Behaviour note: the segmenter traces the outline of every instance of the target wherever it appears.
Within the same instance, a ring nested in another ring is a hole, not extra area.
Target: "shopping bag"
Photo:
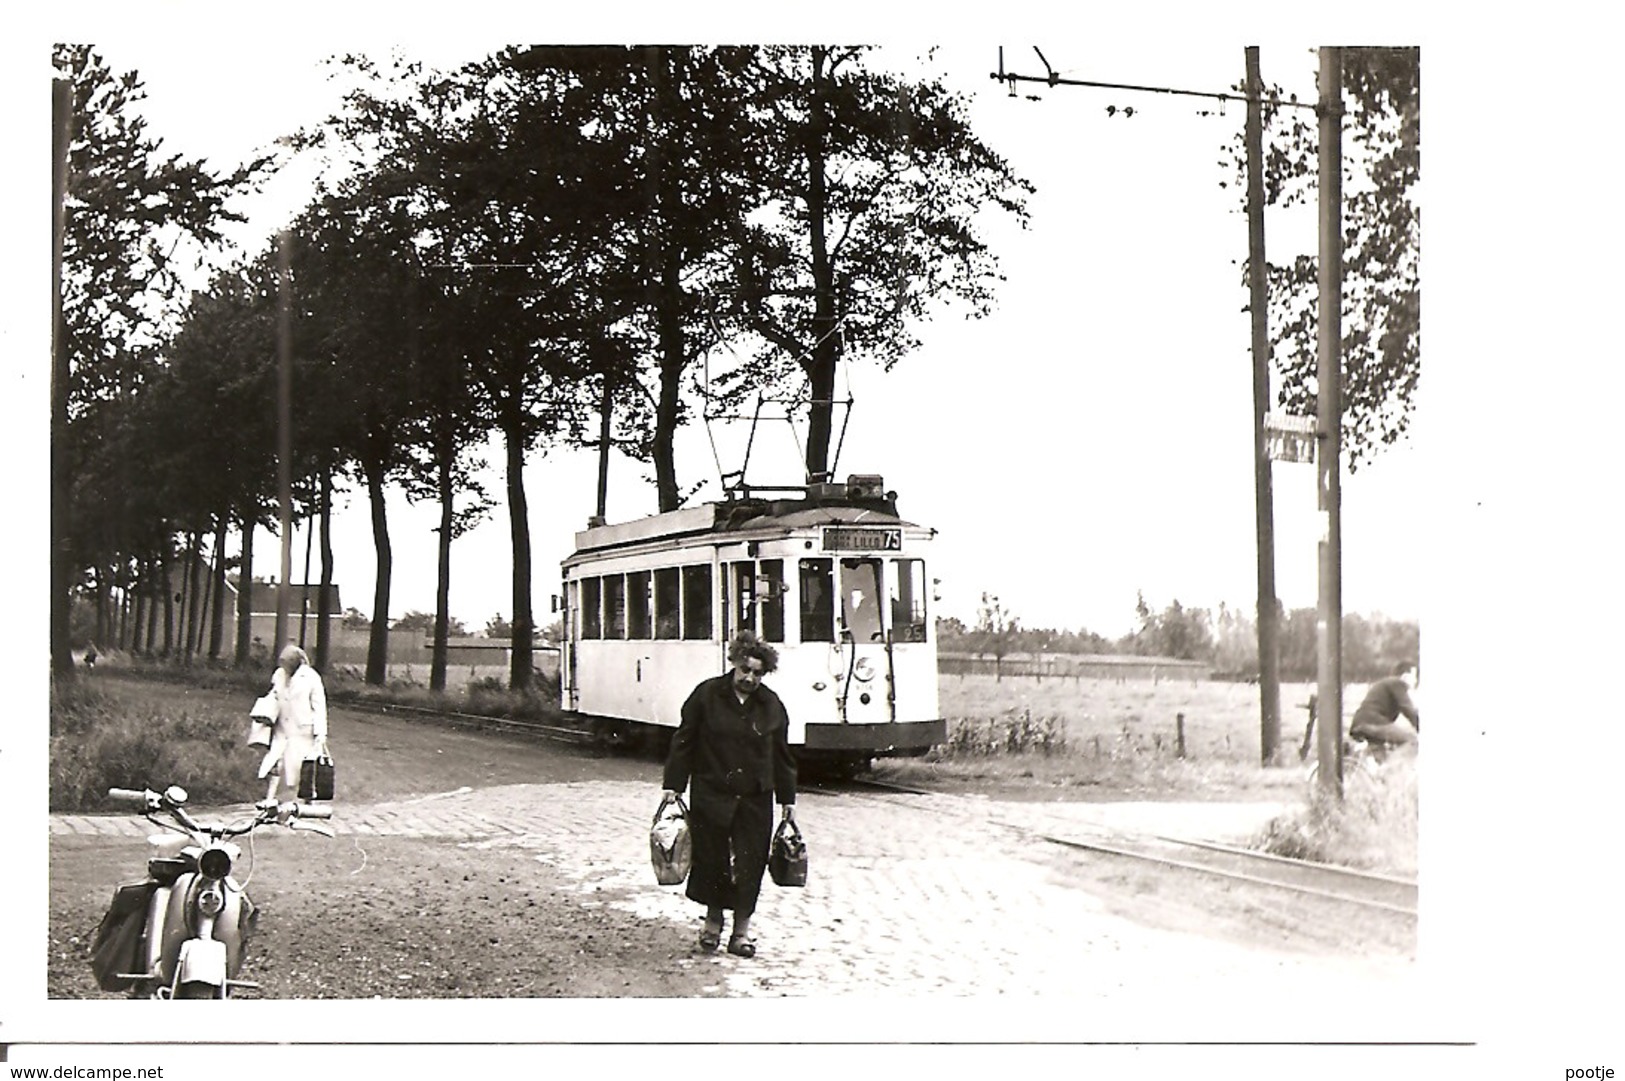
[[[650,833],[650,845],[651,861],[657,881],[660,885],[674,885],[682,883],[690,870],[692,859],[692,842],[687,823],[687,810],[680,796],[663,799],[655,814]]]
[[[247,745],[251,747],[269,748],[272,739],[273,727],[270,723],[254,718],[251,722]]]
[[[249,711],[250,717],[269,723],[274,723],[277,717],[278,709],[274,694],[269,693],[259,697]]]
[[[773,882],[780,887],[803,887],[807,884],[808,868],[807,850],[803,835],[794,821],[786,818],[781,820],[773,838],[769,861],[769,872]]]
[[[330,800],[334,799],[335,770],[333,760],[325,749],[317,757],[306,759],[301,763],[297,793],[299,800]]]

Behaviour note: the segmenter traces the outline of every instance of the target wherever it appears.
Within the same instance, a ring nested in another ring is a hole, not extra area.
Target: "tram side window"
[[[694,565],[681,568],[683,603],[682,636],[685,640],[704,640],[712,638],[711,569],[710,565]]]
[[[580,622],[582,639],[602,639],[601,580],[596,577],[580,579],[581,597]]]
[[[855,642],[881,642],[883,635],[880,608],[880,560],[850,558],[841,560],[842,598],[842,626]]]
[[[890,619],[894,642],[924,642],[927,638],[927,621],[924,561],[917,559],[895,559],[892,578],[888,584],[891,604]]]
[[[749,561],[733,562],[731,579],[733,588],[732,611],[732,634],[744,630],[756,631],[755,610],[754,563]]]
[[[646,571],[628,573],[627,583],[628,637],[632,639],[650,639],[652,635],[651,600],[651,573]]]
[[[675,568],[664,568],[653,571],[655,639],[677,639],[680,635],[681,596],[679,570]]]
[[[765,580],[761,608],[761,634],[763,639],[770,642],[785,642],[784,581],[784,561],[776,559],[760,561],[760,577]]]
[[[604,576],[605,639],[622,639],[626,637],[626,607],[625,578],[620,575]]]
[[[798,574],[800,613],[800,641],[805,642],[834,642],[833,623],[833,588],[831,560],[824,558],[810,558],[799,560]]]

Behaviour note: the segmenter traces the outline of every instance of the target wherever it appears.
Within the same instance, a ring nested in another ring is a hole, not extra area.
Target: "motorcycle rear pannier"
[[[148,902],[157,884],[151,879],[119,885],[96,932],[91,951],[91,964],[99,986],[104,991],[127,991],[136,982],[118,975],[141,973],[145,967],[142,949]]]

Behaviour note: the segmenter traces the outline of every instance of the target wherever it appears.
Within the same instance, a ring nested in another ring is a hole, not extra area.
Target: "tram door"
[[[724,643],[729,642],[740,630],[751,630],[767,643],[781,644],[785,642],[784,565],[783,559],[763,559],[759,561],[746,559],[728,563],[723,577]]]

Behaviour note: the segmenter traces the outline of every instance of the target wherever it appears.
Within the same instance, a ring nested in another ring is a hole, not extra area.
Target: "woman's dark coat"
[[[754,911],[771,841],[774,797],[782,805],[796,802],[796,765],[788,743],[788,716],[780,698],[763,684],[742,704],[734,692],[731,672],[702,682],[684,703],[664,773],[663,787],[680,793],[692,783],[689,804],[694,856],[685,894],[698,903],[732,909],[740,916]]]

